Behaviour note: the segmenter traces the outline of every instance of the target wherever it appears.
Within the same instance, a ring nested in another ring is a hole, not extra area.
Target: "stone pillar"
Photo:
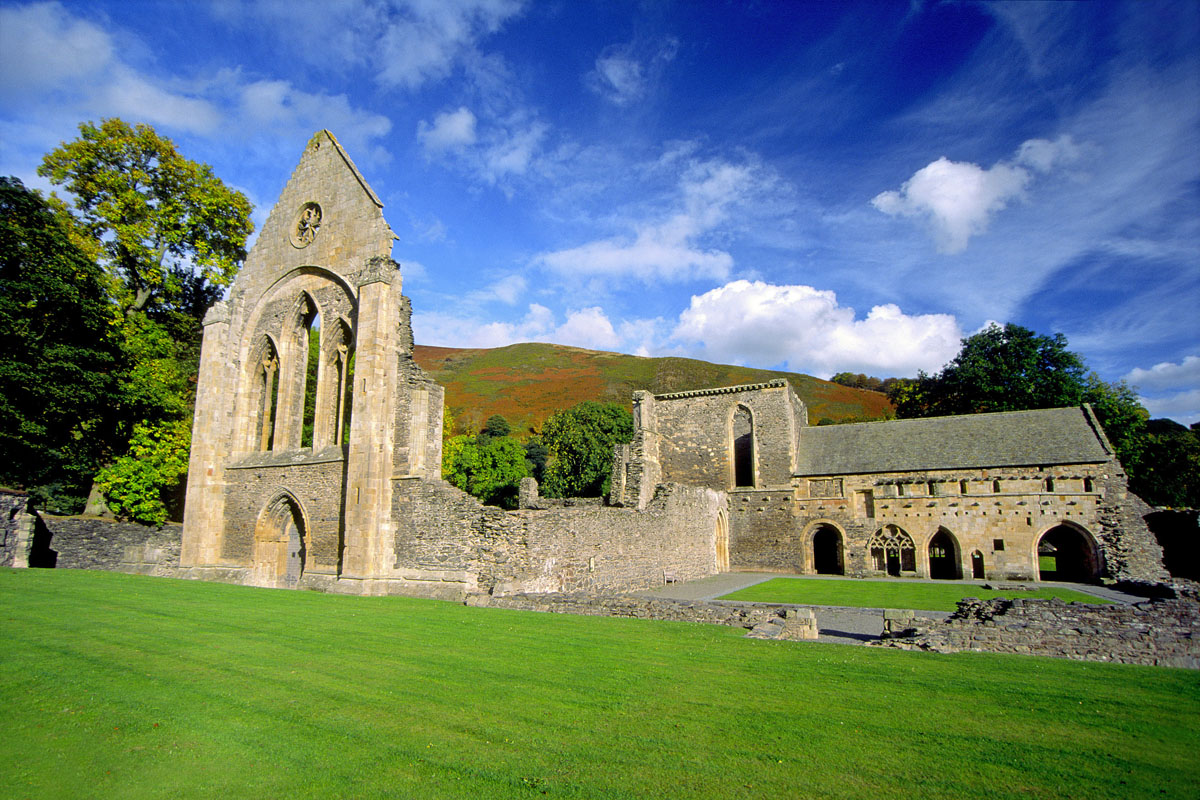
[[[401,348],[399,310],[401,282],[395,263],[389,259],[373,258],[357,276],[358,294],[353,405],[348,449],[345,509],[345,551],[343,561],[343,578],[374,579],[390,571],[390,547],[395,534],[391,513],[393,456],[395,449],[395,423],[398,394],[398,373]]]
[[[232,414],[231,399],[234,395],[229,386],[237,385],[230,364],[232,360],[229,340],[230,314],[227,302],[215,303],[205,316],[202,347],[190,453],[180,565],[187,568],[218,563],[224,527],[224,460],[231,447]]]

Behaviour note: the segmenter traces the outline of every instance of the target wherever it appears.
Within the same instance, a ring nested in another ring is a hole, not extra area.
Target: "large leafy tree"
[[[111,506],[125,516],[145,522],[162,522],[164,499],[174,493],[183,476],[175,466],[186,463],[188,441],[179,431],[190,417],[199,352],[201,318],[236,273],[245,255],[246,238],[252,230],[249,200],[216,177],[209,166],[183,157],[172,142],[148,126],[111,119],[81,125],[79,139],[64,143],[45,156],[38,172],[66,191],[65,199],[53,195],[49,202],[72,219],[76,243],[102,266],[110,306],[116,311],[124,368],[117,376],[116,417],[112,429],[124,443],[100,478]],[[149,454],[157,466],[147,469]]]
[[[1021,326],[992,324],[982,331],[963,340],[959,354],[935,375],[919,374],[915,383],[899,387],[894,396],[899,417],[923,417],[1069,406],[1081,403],[1087,370],[1079,356],[1068,350],[1066,337],[1061,334],[1050,336],[1039,335]]]
[[[550,497],[569,497],[602,496],[609,490],[614,444],[630,442],[633,435],[633,421],[631,412],[617,404],[588,401],[551,415],[543,426],[542,441],[548,451],[544,474],[544,493]]]
[[[182,157],[173,143],[146,124],[134,126],[116,118],[80,125],[80,138],[62,145],[46,155],[37,172],[70,193],[69,209],[98,246],[102,263],[114,282],[112,290],[123,311],[132,312],[166,306],[199,317],[215,298],[214,290],[230,283],[245,256],[245,242],[252,229],[249,200],[241,193],[225,185],[208,166]]]
[[[56,510],[78,511],[95,470],[120,444],[115,415],[120,393],[118,378],[123,372],[119,315],[107,296],[103,271],[76,244],[70,221],[59,215],[45,200],[13,178],[0,178],[0,454],[0,482],[29,489],[42,504]]]

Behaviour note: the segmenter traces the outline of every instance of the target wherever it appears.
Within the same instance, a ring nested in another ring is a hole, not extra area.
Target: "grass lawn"
[[[725,595],[719,599],[777,603],[807,604],[869,608],[893,608],[944,611],[955,611],[957,601],[967,597],[986,599],[1001,597],[1035,599],[1060,598],[1069,602],[1105,604],[1109,601],[1078,591],[1056,587],[1045,587],[1030,591],[1017,592],[989,590],[973,584],[934,583],[898,581],[775,578]]]
[[[740,630],[708,625],[549,615],[398,598],[358,598],[67,570],[0,570],[0,713],[5,751],[0,767],[0,796],[8,798],[471,798],[544,797],[599,798],[1053,798],[1193,798],[1200,781],[1200,672],[985,654],[938,655],[843,645],[746,640]]]

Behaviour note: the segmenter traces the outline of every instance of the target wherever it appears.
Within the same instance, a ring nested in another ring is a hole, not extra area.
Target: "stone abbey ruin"
[[[804,404],[785,381],[633,397],[635,436],[614,453],[610,496],[603,501],[541,499],[533,479],[525,479],[515,511],[486,506],[441,478],[443,391],[414,361],[410,302],[401,294],[402,270],[389,256],[394,238],[381,203],[331,133],[314,134],[228,294],[205,318],[184,524],[156,530],[86,518],[60,518],[40,540],[20,494],[0,492],[7,513],[0,564],[91,567],[267,586],[458,599],[556,593],[624,593],[734,569],[796,573],[1028,582],[1042,580],[1161,582],[1168,579],[1161,547],[1144,520],[1152,510],[1128,490],[1124,472],[1088,407],[810,427]],[[305,386],[312,330],[318,357],[315,388]]]
[[[441,479],[443,390],[413,361],[409,303],[401,293],[402,269],[389,258],[393,239],[377,197],[330,132],[314,134],[230,292],[206,317],[179,569],[184,576],[260,585],[457,598],[475,594],[632,590],[736,568],[800,573],[1012,580],[1163,580],[1162,551],[1142,519],[1150,509],[1128,490],[1120,465],[1089,408],[1073,408],[819,427],[809,426],[804,405],[785,381],[660,395],[634,393],[635,439],[615,453],[611,494],[606,504],[542,500],[528,479],[516,512],[485,506]],[[320,329],[315,411],[305,420],[304,400],[310,329]],[[1039,567],[1039,556],[1052,558],[1053,572]]]

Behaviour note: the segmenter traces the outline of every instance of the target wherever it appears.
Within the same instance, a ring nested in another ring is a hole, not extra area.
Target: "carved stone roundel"
[[[292,229],[290,239],[294,247],[304,248],[311,244],[315,239],[322,223],[322,208],[315,202],[308,202],[301,206]]]

